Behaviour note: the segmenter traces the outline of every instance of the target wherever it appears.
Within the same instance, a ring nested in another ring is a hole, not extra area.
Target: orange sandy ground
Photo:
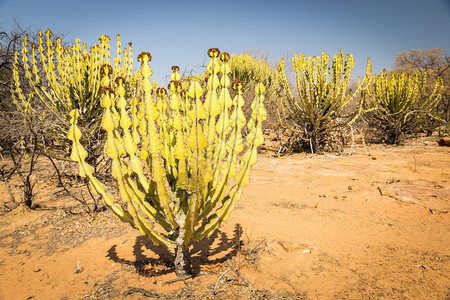
[[[168,262],[172,254],[164,248],[154,246],[136,230],[120,222],[107,210],[93,219],[87,216],[65,214],[62,207],[69,202],[63,193],[55,194],[56,184],[39,186],[36,202],[44,206],[57,206],[58,210],[28,210],[20,208],[0,217],[0,299],[122,299],[149,299],[139,292],[124,294],[132,288],[143,288],[159,295],[161,299],[195,298],[206,299],[450,299],[450,203],[450,147],[439,147],[434,142],[416,140],[399,147],[373,145],[368,148],[369,156],[361,146],[350,156],[296,154],[278,159],[266,153],[260,156],[251,173],[251,181],[227,222],[211,238],[192,247],[194,271],[208,274],[182,281],[165,284],[176,277]],[[0,183],[0,199],[6,201],[8,197],[4,184]],[[72,274],[78,260],[84,270]]]

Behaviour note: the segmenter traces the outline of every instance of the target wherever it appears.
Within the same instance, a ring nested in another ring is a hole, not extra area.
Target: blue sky
[[[175,64],[188,71],[203,72],[201,66],[206,59],[207,48],[217,47],[223,51],[239,54],[246,50],[256,50],[269,54],[274,62],[287,55],[297,52],[309,55],[318,55],[323,51],[332,55],[343,49],[345,53],[353,53],[356,62],[353,74],[355,78],[364,73],[367,56],[371,58],[375,73],[391,68],[396,54],[413,49],[442,48],[450,55],[450,0],[325,0],[317,1],[287,0],[257,1],[202,1],[161,1],[151,0],[141,1],[51,0],[0,0],[0,28],[12,28],[14,17],[21,26],[44,30],[50,28],[53,32],[66,34],[66,41],[72,41],[78,38],[90,45],[95,44],[100,34],[107,34],[115,41],[115,34],[120,33],[124,45],[129,41],[133,42],[135,58],[142,51],[150,51],[153,57],[151,65],[157,80],[163,84],[164,78],[171,73],[170,67]]]

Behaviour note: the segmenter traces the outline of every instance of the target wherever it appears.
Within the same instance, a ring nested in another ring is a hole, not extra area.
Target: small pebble
[[[84,271],[84,266],[82,265],[80,261],[77,261],[74,269],[73,270],[72,274],[76,274],[80,273]]]

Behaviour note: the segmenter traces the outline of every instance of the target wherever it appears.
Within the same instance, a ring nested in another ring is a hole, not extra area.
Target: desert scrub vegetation
[[[361,102],[357,104],[353,110],[345,111],[358,93],[366,88],[370,80],[372,70],[369,58],[367,62],[366,74],[362,79],[358,77],[358,84],[356,90],[352,90],[349,86],[354,65],[354,60],[351,54],[344,55],[342,49],[338,55],[334,55],[330,66],[330,55],[323,53],[318,56],[306,58],[305,54],[300,55],[296,53],[292,60],[292,64],[295,74],[295,80],[297,91],[296,95],[292,92],[288,77],[286,76],[284,60],[282,58],[276,70],[277,79],[283,90],[279,105],[280,113],[280,125],[288,130],[287,134],[294,138],[289,140],[290,145],[286,145],[287,148],[308,149],[313,153],[320,151],[325,141],[330,138],[338,129],[348,126],[354,122],[361,112]]]
[[[398,141],[397,132],[407,132],[424,117],[432,115],[442,83],[437,79],[432,95],[424,96],[425,77],[418,75],[402,75],[395,79],[373,77],[369,59],[365,76],[352,86],[351,78],[354,62],[352,55],[341,52],[330,61],[330,56],[323,53],[315,58],[296,54],[292,60],[297,90],[294,94],[282,60],[275,72],[264,59],[258,59],[247,54],[230,55],[215,48],[208,50],[209,62],[203,75],[181,77],[178,66],[172,66],[171,80],[166,89],[151,82],[150,53],[144,52],[139,55],[140,69],[133,72],[132,43],[123,48],[118,34],[116,56],[111,58],[109,37],[101,36],[98,43],[90,47],[77,40],[74,44],[66,46],[48,30],[37,35],[34,44],[25,34],[19,50],[8,63],[10,76],[1,75],[2,94],[8,86],[17,119],[22,125],[22,135],[16,142],[0,137],[1,143],[10,141],[15,168],[0,168],[2,180],[8,180],[15,171],[23,178],[25,203],[30,207],[33,194],[33,175],[38,155],[47,155],[58,173],[53,154],[56,149],[69,152],[70,158],[79,164],[79,174],[94,193],[123,221],[129,223],[154,242],[175,249],[175,268],[178,276],[187,276],[192,272],[188,247],[212,233],[226,220],[249,180],[250,169],[256,162],[258,148],[264,141],[263,132],[268,106],[270,118],[279,117],[281,128],[291,135],[298,148],[321,152],[325,142],[333,139],[336,132],[351,125],[365,112],[364,118],[372,127],[400,129],[392,133],[385,131],[392,141]],[[116,183],[117,196],[105,183]],[[402,86],[413,88],[400,91]],[[28,169],[22,165],[26,160]]]
[[[230,66],[231,70],[230,74],[230,78],[235,80],[239,80],[243,83],[246,88],[244,89],[249,89],[249,85],[253,86],[258,83],[262,83],[266,88],[266,97],[274,98],[277,94],[277,89],[275,72],[273,67],[268,64],[266,59],[258,58],[250,53],[245,53],[239,55],[233,54],[231,55]]]
[[[231,82],[238,81],[242,82],[243,86],[242,94],[245,99],[252,98],[254,94],[255,87],[261,82],[265,88],[264,106],[267,111],[267,118],[263,124],[263,130],[267,129],[276,130],[278,126],[277,109],[278,111],[278,98],[280,89],[277,83],[274,68],[268,62],[267,55],[256,52],[247,51],[239,55],[235,54],[230,55],[229,65],[230,69],[229,78]],[[197,81],[204,89],[209,79],[209,73],[206,71],[200,74],[195,75],[183,76],[179,75],[179,66],[174,66],[171,68],[177,68],[177,75],[173,74],[169,77],[173,80],[176,75],[181,84],[183,89],[187,90],[192,82]],[[246,102],[243,107],[244,114],[248,119],[251,115],[251,102]],[[231,89],[230,94],[233,98],[235,91]]]
[[[431,93],[426,94],[427,80],[427,73],[406,74],[403,72],[392,72],[389,74],[384,70],[378,75],[374,75],[372,82],[367,89],[361,91],[361,97],[363,100],[365,112],[363,118],[371,127],[375,128],[384,135],[386,142],[393,144],[399,144],[403,134],[414,132],[419,125],[427,117],[440,120],[436,113],[436,107],[441,98],[442,80],[438,77],[433,83],[434,88]]]
[[[11,89],[14,76],[23,79],[26,77],[23,69],[14,69],[14,59],[16,51],[20,48],[23,38],[24,29],[15,23],[15,27],[9,31],[0,29],[0,160],[0,181],[4,183],[9,194],[9,201],[5,201],[0,209],[0,214],[3,214],[23,204],[31,208],[34,207],[33,200],[36,194],[35,185],[37,180],[35,175],[36,164],[40,154],[42,134],[45,130],[40,121],[28,115],[26,117],[19,112],[14,104],[13,97],[11,93]],[[31,39],[36,40],[38,35],[32,32]],[[24,105],[23,110],[31,111],[29,105]],[[30,89],[26,84],[23,88],[27,90]],[[15,181],[14,185],[11,181]]]
[[[67,138],[67,133],[70,126],[69,112],[76,108],[80,113],[79,125],[85,137],[83,143],[90,154],[95,160],[101,155],[103,144],[103,138],[101,130],[101,119],[103,111],[100,105],[101,91],[101,85],[100,66],[106,63],[110,64],[110,38],[104,35],[99,38],[98,43],[89,48],[77,38],[75,44],[64,47],[60,37],[54,38],[52,31],[48,30],[44,33],[39,31],[37,43],[30,43],[26,34],[23,39],[21,55],[17,52],[14,59],[11,92],[13,99],[18,111],[23,115],[23,119],[32,118],[46,121],[46,141],[63,147],[68,152],[70,148],[70,142]],[[130,94],[134,92],[134,81],[132,68],[133,60],[131,43],[122,50],[120,35],[117,35],[117,46],[116,55],[113,59],[113,77],[122,77],[127,78],[126,92]],[[24,70],[24,78],[19,77],[19,70]],[[23,88],[24,84],[27,88]]]
[[[63,43],[62,38],[54,36],[51,29],[31,35],[27,33],[17,36],[14,42],[14,48],[21,51],[12,51],[10,67],[9,98],[15,109],[9,109],[8,113],[16,118],[9,121],[19,120],[20,125],[19,142],[8,144],[7,152],[16,166],[2,178],[8,181],[15,172],[22,178],[36,178],[31,173],[36,171],[35,165],[39,156],[46,157],[54,168],[60,184],[68,195],[83,204],[83,210],[89,213],[94,213],[104,208],[99,198],[93,196],[90,190],[86,191],[77,189],[69,191],[62,179],[66,173],[63,165],[70,166],[70,161],[67,157],[70,150],[70,140],[66,137],[70,126],[69,111],[76,109],[80,112],[79,127],[85,137],[81,142],[89,153],[89,161],[96,164],[95,173],[105,178],[110,161],[103,154],[105,135],[100,128],[103,110],[100,104],[101,94],[101,85],[100,66],[111,61],[110,38],[104,35],[99,38],[98,43],[90,47],[78,39],[72,44]],[[127,78],[126,93],[131,94],[135,93],[135,84],[140,78],[134,78],[132,66],[133,62],[132,43],[122,49],[120,35],[117,35],[116,55],[113,59],[113,76]],[[28,192],[23,194],[33,196],[31,181],[22,179]],[[77,174],[69,174],[69,180],[78,182]],[[21,175],[24,163],[28,164],[26,176]],[[31,203],[30,199],[24,203]],[[89,189],[86,180],[85,185]]]
[[[425,94],[432,93],[436,79],[439,78],[443,81],[443,86],[440,92],[442,96],[435,109],[434,116],[438,115],[440,119],[437,119],[432,116],[423,116],[415,131],[425,133],[430,136],[438,127],[439,135],[448,133],[450,118],[450,57],[442,48],[431,48],[427,49],[415,49],[397,54],[394,62],[393,71],[398,72],[404,72],[408,74],[413,74],[418,73],[422,75],[427,74],[427,83],[425,89]]]
[[[267,55],[259,54],[256,52],[248,51],[239,55],[231,54],[230,65],[231,68],[230,77],[232,81],[238,80],[242,82],[244,87],[243,93],[245,98],[252,96],[255,87],[258,83],[262,83],[266,88],[264,104],[265,108],[267,111],[267,118],[263,125],[263,130],[268,129],[274,131],[278,130],[278,120],[277,116],[278,106],[278,99],[280,92],[280,87],[276,80],[277,79],[274,68],[268,62]],[[246,104],[243,109],[246,116],[249,117],[251,113],[250,103]]]
[[[95,176],[93,167],[85,161],[87,154],[80,142],[82,134],[78,126],[79,111],[74,108],[70,113],[72,124],[67,137],[73,142],[71,158],[79,163],[80,175],[87,178],[92,188],[122,221],[129,223],[156,243],[175,249],[175,271],[178,276],[188,276],[192,273],[189,250],[191,244],[213,233],[223,221],[227,220],[244,187],[249,183],[250,168],[256,161],[258,148],[263,142],[262,123],[267,116],[263,105],[265,88],[261,82],[255,86],[251,117],[247,120],[242,110],[245,101],[242,95],[243,85],[240,81],[230,82],[230,55],[215,48],[207,50],[210,58],[207,68],[208,78],[205,91],[197,80],[192,81],[186,92],[178,81],[172,79],[167,88],[157,88],[153,94],[153,86],[149,78],[152,73],[149,63],[151,59],[150,53],[144,52],[137,57],[141,64],[140,74],[142,78],[137,96],[127,99],[125,88],[128,80],[120,76],[113,80],[113,68],[105,63],[101,68],[101,85],[102,95],[101,104],[104,109],[102,124],[107,136],[105,152],[112,162],[111,173],[117,184],[119,201],[106,191],[105,186]],[[230,86],[235,92],[235,97],[231,98],[229,91]],[[127,111],[127,100],[131,101]],[[244,129],[248,133],[243,137]],[[175,72],[173,78],[178,78]]]

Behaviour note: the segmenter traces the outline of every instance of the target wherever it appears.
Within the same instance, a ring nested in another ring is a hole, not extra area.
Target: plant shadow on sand
[[[118,256],[117,251],[117,245],[113,245],[108,251],[106,256],[113,261],[120,264],[133,266],[141,275],[145,276],[162,275],[174,272],[174,254],[172,250],[162,245],[156,245],[146,236],[137,236],[133,248],[133,253],[135,260],[124,259]],[[201,270],[201,266],[211,266],[223,263],[237,255],[242,243],[241,239],[243,230],[241,224],[236,224],[231,238],[224,232],[219,229],[209,236],[200,241],[193,244],[190,249],[193,274],[194,277],[199,274]],[[149,250],[156,254],[157,258],[148,257],[144,254],[145,250]]]

